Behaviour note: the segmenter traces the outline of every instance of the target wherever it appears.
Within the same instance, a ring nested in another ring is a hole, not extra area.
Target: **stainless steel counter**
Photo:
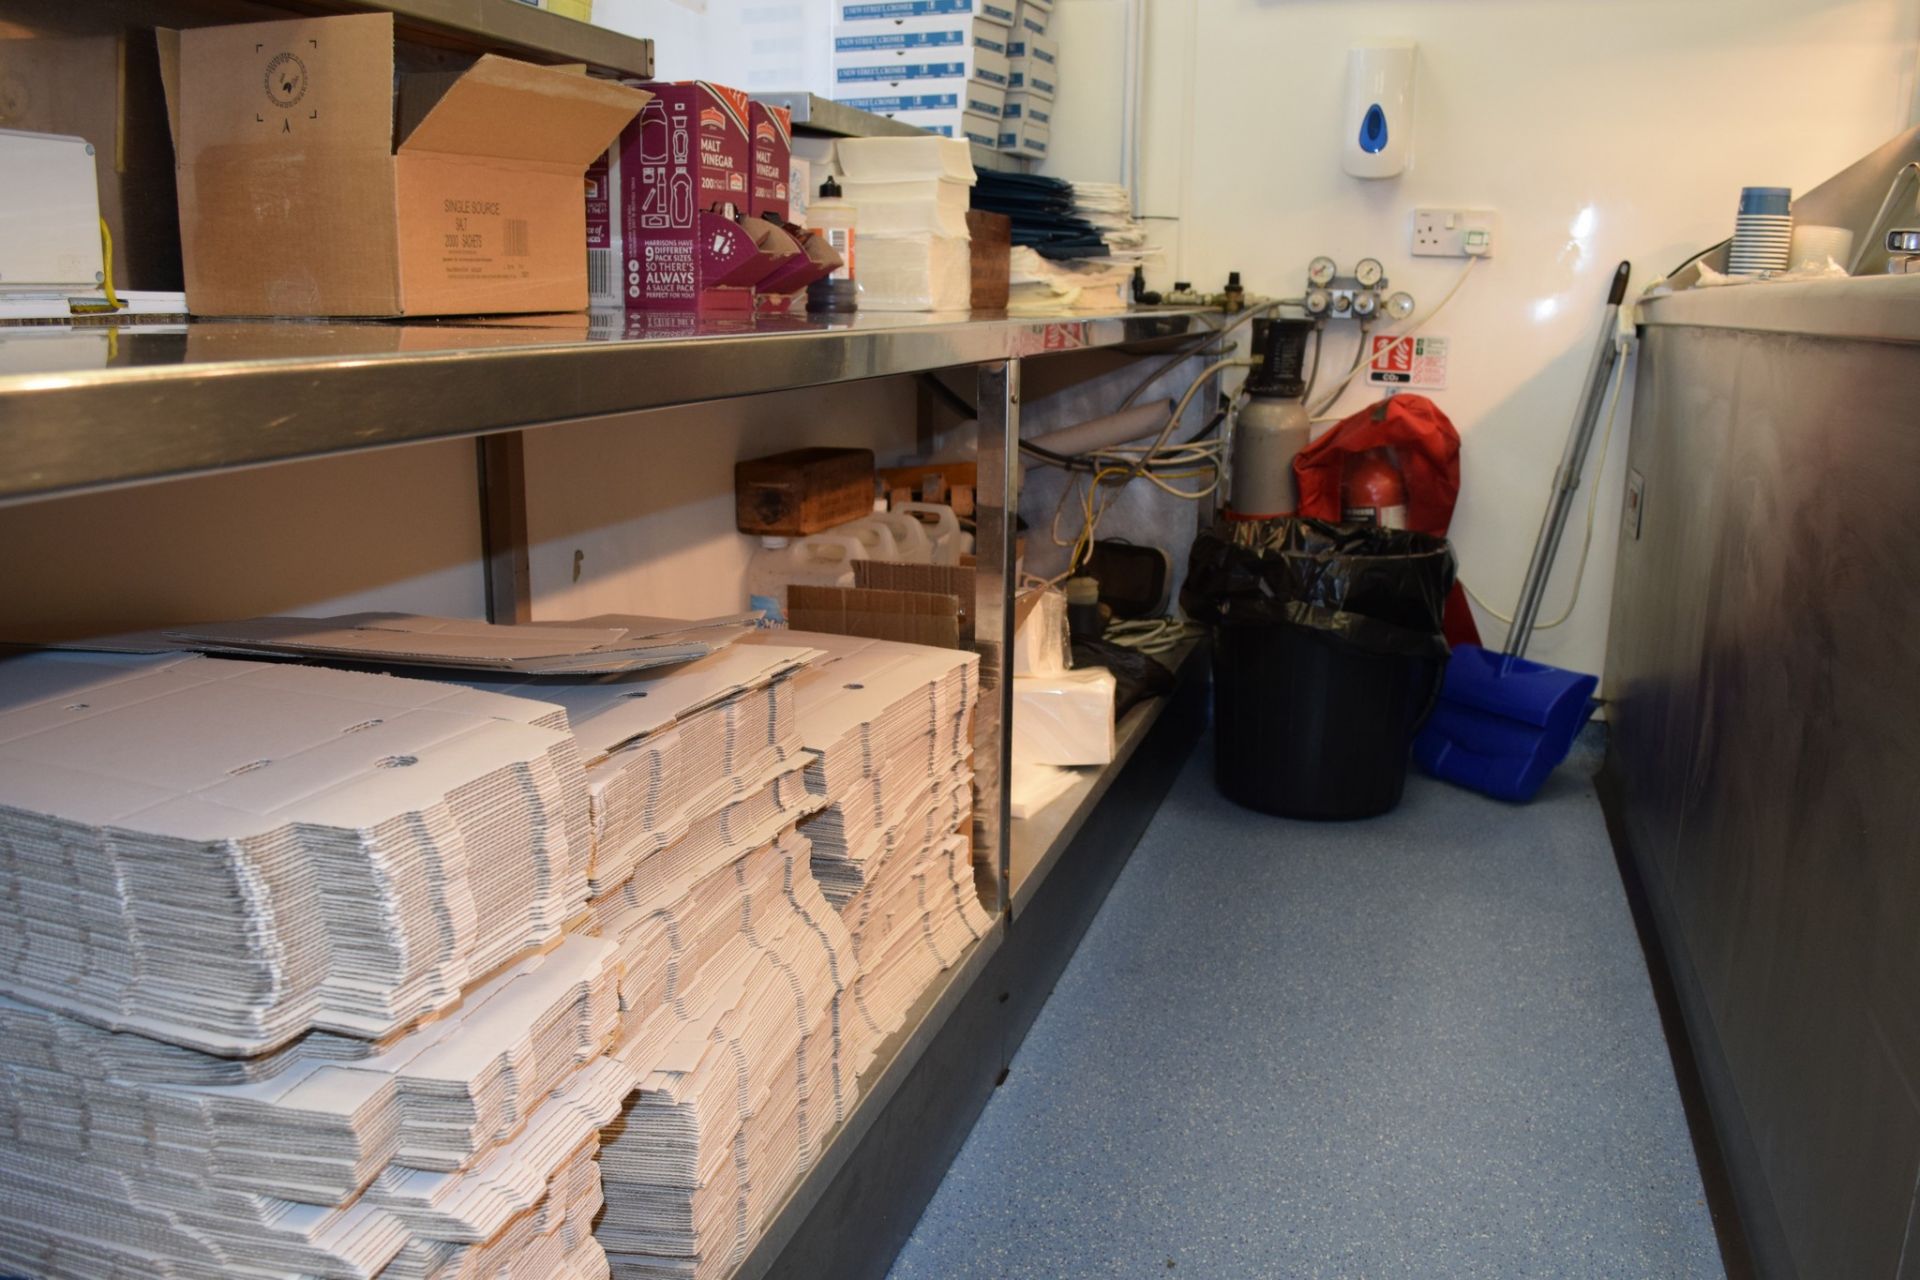
[[[1607,663],[1613,735],[1605,777],[1611,807],[1640,874],[1671,966],[1745,1226],[1762,1276],[1907,1280],[1920,1276],[1920,924],[1920,851],[1920,514],[1920,278],[1724,288],[1666,299],[1647,308],[1629,458],[1630,484],[1644,486],[1644,517],[1623,522]]]
[[[1738,285],[1689,289],[1642,304],[1640,322],[1649,327],[1687,327],[1787,334],[1805,337],[1860,339],[1887,342],[1920,342],[1920,275],[1895,275],[1794,282],[1764,281]]]
[[[1176,340],[1208,323],[1205,309],[1162,310],[1042,319],[957,314],[863,313],[841,321],[800,318],[720,319],[650,313],[605,313],[444,322],[198,321],[187,323],[0,328],[0,502],[437,438],[468,436],[743,395],[1071,351]]]

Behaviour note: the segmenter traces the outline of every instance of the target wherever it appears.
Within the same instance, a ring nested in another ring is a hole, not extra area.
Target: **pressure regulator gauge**
[[[1331,306],[1331,296],[1325,288],[1316,288],[1308,292],[1305,298],[1305,308],[1310,315],[1319,316],[1326,314]]]
[[[1308,282],[1317,288],[1325,288],[1336,278],[1338,271],[1337,265],[1332,258],[1322,255],[1314,258],[1310,263],[1308,269]]]
[[[1372,289],[1384,281],[1384,268],[1378,260],[1371,258],[1363,258],[1354,267],[1354,278],[1363,288]]]
[[[1397,291],[1386,299],[1384,306],[1386,316],[1394,321],[1404,320],[1412,314],[1415,306],[1415,299],[1406,291]]]
[[[1352,307],[1354,316],[1364,319],[1371,318],[1376,313],[1379,303],[1379,294],[1372,292],[1361,292],[1354,295]]]

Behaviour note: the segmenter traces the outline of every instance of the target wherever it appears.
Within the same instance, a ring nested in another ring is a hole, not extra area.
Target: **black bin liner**
[[[1445,602],[1457,568],[1449,542],[1431,535],[1302,519],[1223,522],[1196,538],[1181,599],[1188,616],[1211,627],[1214,637],[1215,767],[1217,787],[1232,801],[1263,812],[1312,819],[1360,818],[1388,812],[1400,801],[1414,736],[1438,695],[1449,651],[1441,629]]]

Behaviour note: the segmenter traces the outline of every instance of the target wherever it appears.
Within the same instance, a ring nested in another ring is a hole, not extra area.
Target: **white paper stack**
[[[1010,254],[1010,288],[1008,310],[1010,314],[1046,315],[1069,311],[1101,311],[1124,310],[1129,301],[1133,262],[1126,259],[1100,258],[1057,261],[1045,258],[1030,247],[1015,245]]]
[[[1158,250],[1149,247],[1146,225],[1134,217],[1132,197],[1127,187],[1120,184],[1076,180],[1071,181],[1075,214],[1099,229],[1112,257],[1130,266],[1158,256]]]
[[[774,637],[820,650],[824,654],[795,679],[801,737],[819,759],[807,779],[828,804],[802,828],[812,842],[812,867],[824,893],[845,919],[858,965],[852,1003],[867,1042],[855,1069],[864,1067],[880,1040],[896,1031],[926,986],[991,925],[973,888],[970,833],[973,802],[970,734],[978,681],[978,658],[970,653],[856,638],[789,632]]]
[[[0,891],[18,907],[0,919],[0,990],[73,1016],[227,1057],[262,1054],[313,1028],[376,1039],[454,1002],[463,986],[556,934],[584,900],[588,844],[584,782],[571,735],[549,724],[558,708],[430,683],[327,670],[173,655],[147,659],[37,653],[0,664]]]
[[[941,311],[968,309],[971,296],[971,245],[965,217],[976,178],[967,141],[951,137],[842,139],[836,153],[845,175],[844,194],[858,208],[860,307],[871,310]]]

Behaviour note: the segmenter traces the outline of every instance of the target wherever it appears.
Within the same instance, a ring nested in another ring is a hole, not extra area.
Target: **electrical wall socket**
[[[1413,256],[1464,257],[1492,257],[1498,229],[1498,214],[1491,210],[1423,207],[1415,210],[1412,217],[1411,251]]]

